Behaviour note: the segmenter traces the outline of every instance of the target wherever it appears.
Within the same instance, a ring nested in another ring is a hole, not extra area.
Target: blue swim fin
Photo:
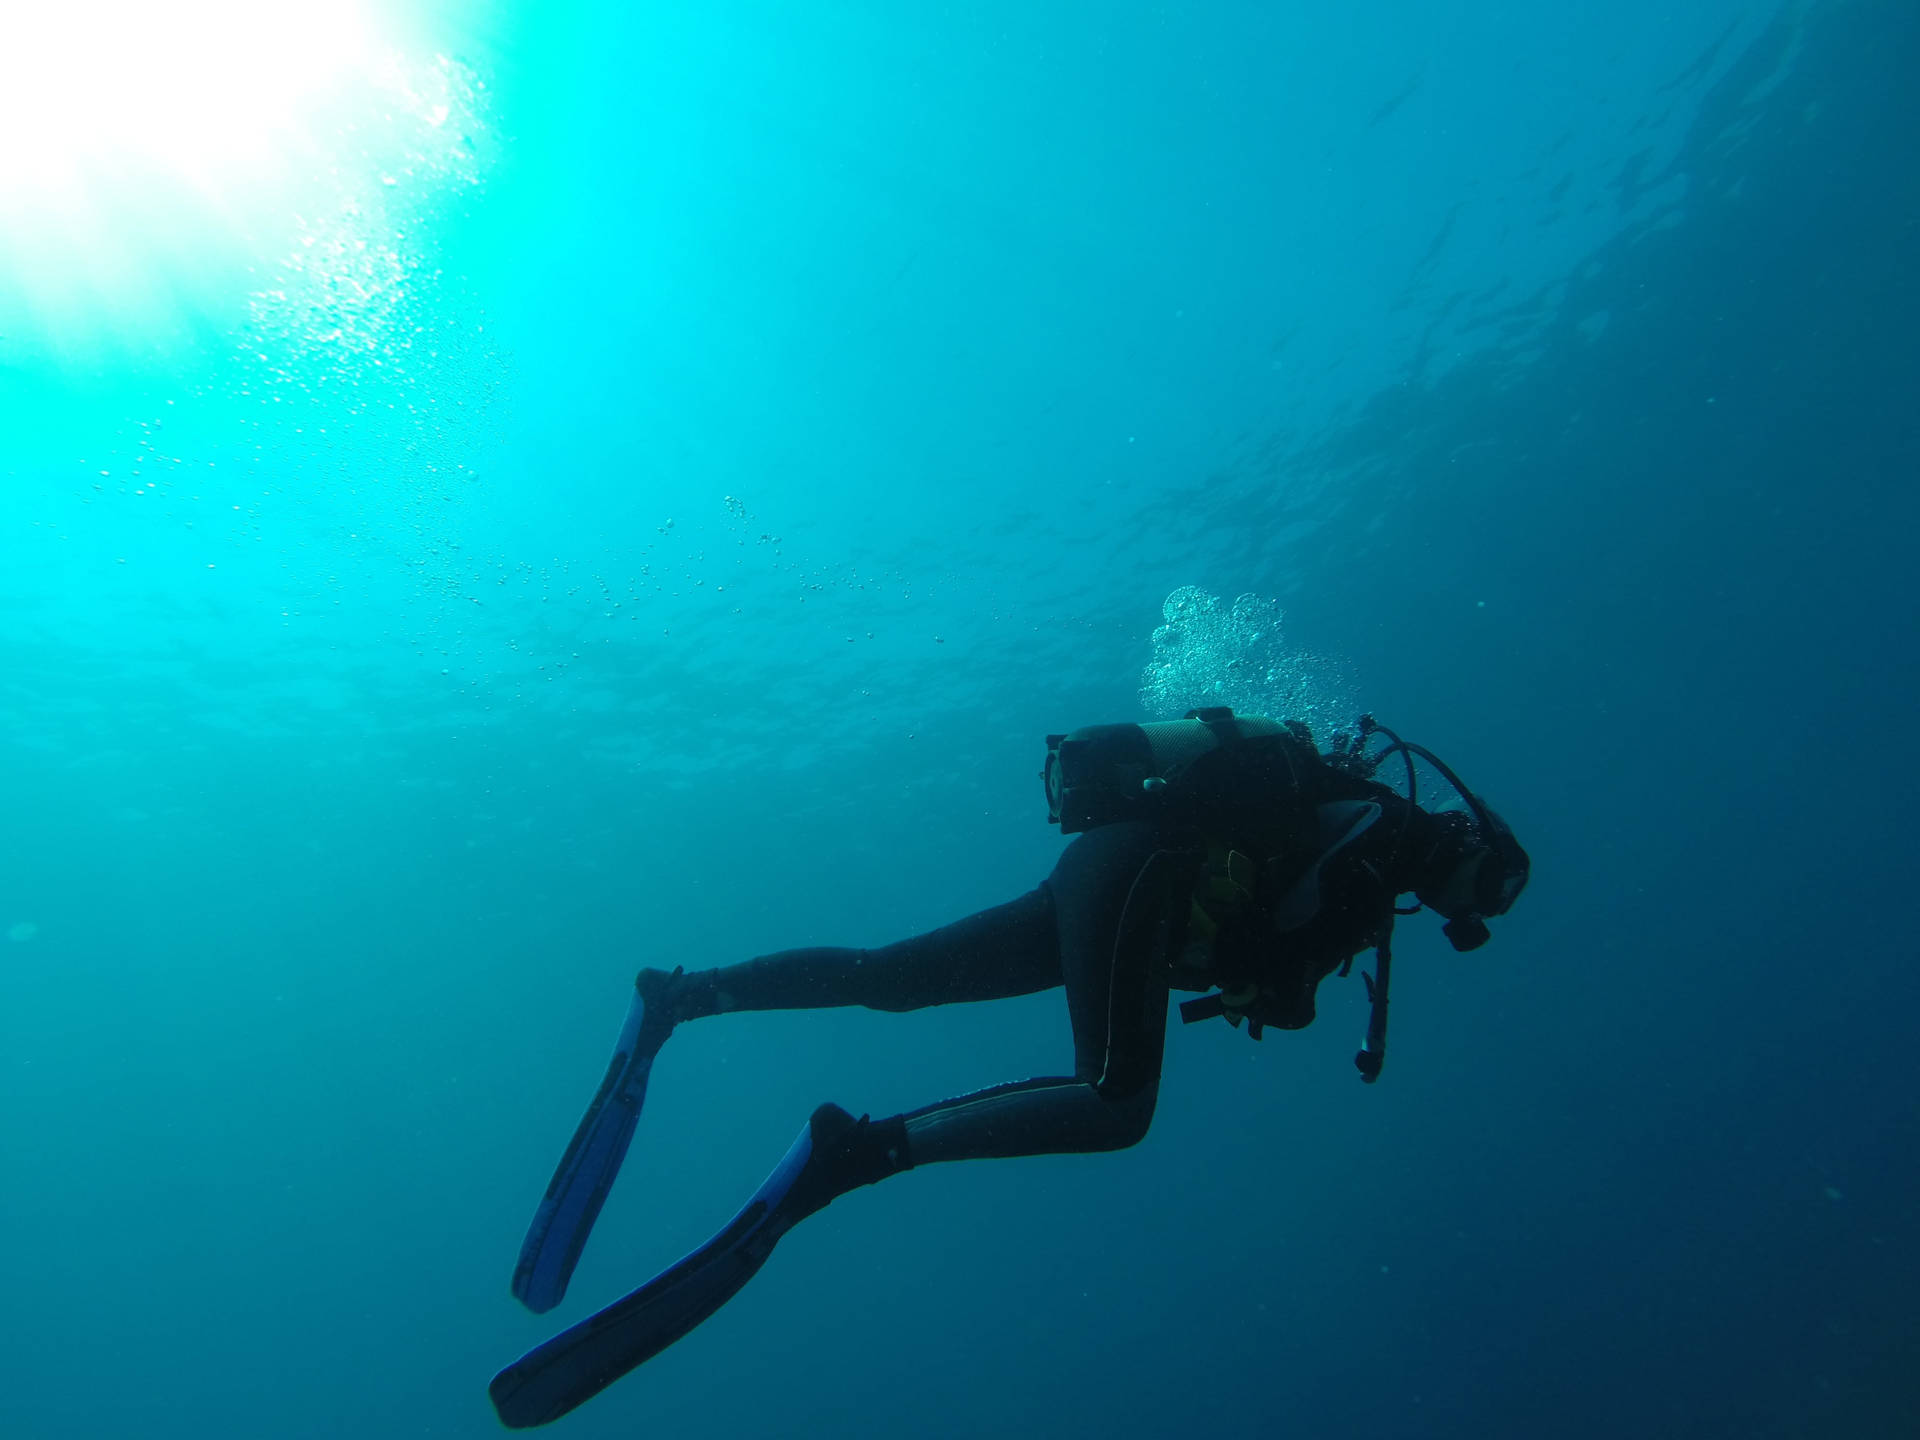
[[[836,1105],[820,1106],[774,1171],[727,1226],[705,1244],[623,1298],[524,1355],[495,1376],[488,1389],[500,1421],[509,1428],[530,1428],[557,1420],[675,1342],[711,1316],[755,1275],[790,1228],[846,1191],[906,1168],[904,1120],[860,1121]]]
[[[512,1294],[535,1313],[544,1313],[559,1303],[629,1147],[644,1100],[652,1061],[673,1028],[670,983],[646,983],[653,975],[672,980],[662,972],[643,972],[603,1081],[564,1154],[525,1237],[512,1278]]]

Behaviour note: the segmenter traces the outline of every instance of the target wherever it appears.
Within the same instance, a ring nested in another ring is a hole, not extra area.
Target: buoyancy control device
[[[1300,927],[1318,906],[1320,870],[1382,817],[1378,806],[1354,799],[1354,781],[1369,782],[1383,761],[1398,753],[1406,762],[1407,796],[1390,853],[1397,852],[1417,803],[1413,757],[1429,762],[1459,794],[1472,816],[1476,878],[1470,903],[1449,907],[1443,931],[1457,950],[1475,949],[1489,937],[1484,918],[1505,913],[1527,883],[1530,862],[1508,826],[1437,757],[1364,716],[1322,755],[1308,726],[1298,721],[1236,716],[1228,706],[1190,711],[1182,720],[1093,726],[1048,738],[1044,778],[1050,819],[1067,835],[1128,820],[1150,821],[1193,833],[1206,854],[1193,901],[1194,923],[1210,934],[1223,904],[1259,904],[1277,937]],[[1371,1004],[1366,1039],[1354,1062],[1368,1084],[1376,1080],[1384,1063],[1393,919],[1423,906],[1400,907],[1382,890],[1378,921],[1359,947],[1376,949],[1376,972],[1363,975]],[[1188,1023],[1220,1014],[1258,1040],[1263,1028],[1258,991],[1237,981],[1179,1007]],[[1366,749],[1376,733],[1390,742],[1383,750]]]

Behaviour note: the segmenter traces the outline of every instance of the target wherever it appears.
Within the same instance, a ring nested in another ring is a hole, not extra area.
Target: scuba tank
[[[1185,819],[1210,798],[1198,792],[1222,787],[1205,783],[1209,771],[1224,781],[1223,767],[1206,759],[1250,742],[1284,773],[1290,788],[1298,789],[1305,778],[1304,759],[1318,760],[1310,730],[1298,721],[1279,722],[1261,717],[1236,717],[1228,706],[1194,710],[1178,721],[1088,726],[1064,735],[1048,735],[1044,778],[1050,818],[1067,836],[1119,821]]]

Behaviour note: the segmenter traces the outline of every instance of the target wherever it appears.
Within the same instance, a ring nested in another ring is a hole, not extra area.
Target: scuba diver
[[[1437,912],[1455,949],[1477,949],[1527,885],[1530,861],[1508,826],[1438,758],[1365,717],[1321,753],[1305,724],[1234,715],[1220,707],[1168,722],[1095,726],[1049,739],[1044,777],[1051,821],[1073,838],[1044,882],[1024,896],[925,934],[875,949],[799,948],[704,971],[642,969],[609,1069],[540,1203],[513,1274],[512,1293],[536,1313],[558,1305],[636,1128],[653,1058],[678,1025],[729,1012],[859,1005],[889,1012],[1064,988],[1074,1047],[1073,1074],[1007,1083],[878,1120],[823,1103],[750,1202],[711,1240],[627,1296],[525,1355],[494,1377],[489,1394],[509,1428],[540,1426],[571,1410],[702,1323],[754,1276],[785,1232],[841,1195],[915,1167],[944,1161],[1124,1149],[1145,1136],[1156,1105],[1170,990],[1209,992],[1179,1006],[1186,1022],[1222,1017],[1259,1039],[1265,1026],[1297,1030],[1313,1021],[1318,983],[1371,947],[1370,1020],[1356,1064],[1367,1083],[1378,1079],[1385,1056],[1393,921],[1424,907]],[[1415,757],[1445,778],[1466,808],[1428,810],[1417,803]],[[1404,760],[1405,796],[1373,776],[1394,755]]]

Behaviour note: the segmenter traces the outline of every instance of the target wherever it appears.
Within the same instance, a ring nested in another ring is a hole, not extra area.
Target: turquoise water
[[[1328,982],[1314,1027],[1255,1045],[1215,1024],[1175,1031],[1153,1134],[1126,1153],[926,1168],[811,1219],[718,1318],[561,1424],[572,1435],[1873,1436],[1920,1430],[1913,1309],[1896,1276],[1916,1272],[1912,945],[1898,928],[1912,860],[1916,485],[1913,103],[1920,20],[1899,0],[1556,12],[1373,3],[1320,15],[1261,6],[424,6],[254,38],[173,86],[151,77],[203,57],[44,33],[21,76],[115,76],[29,145],[14,125],[0,172],[0,1209],[8,1234],[0,1435],[489,1435],[492,1372],[705,1239],[761,1180],[818,1101],[884,1114],[1067,1062],[1060,995],[922,1012],[733,1016],[686,1028],[662,1054],[635,1147],[562,1309],[532,1318],[506,1292],[519,1236],[601,1068],[639,965],[723,963],[791,945],[885,943],[1026,891],[1059,852],[1036,778],[1047,732],[1225,702],[1331,720],[1362,706],[1443,755],[1511,820],[1535,857],[1534,886],[1485,951],[1456,957],[1423,920],[1401,928],[1392,1062],[1378,1087],[1355,1080],[1360,986]]]

